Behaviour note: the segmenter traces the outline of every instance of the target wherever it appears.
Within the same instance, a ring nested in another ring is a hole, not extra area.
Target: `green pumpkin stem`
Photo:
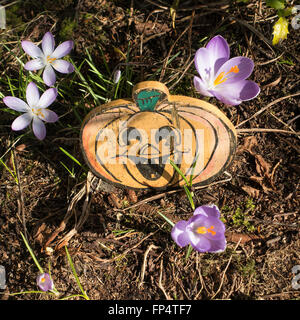
[[[154,111],[156,105],[159,100],[160,100],[161,94],[159,91],[153,90],[143,90],[139,92],[136,98],[136,102],[141,111]]]

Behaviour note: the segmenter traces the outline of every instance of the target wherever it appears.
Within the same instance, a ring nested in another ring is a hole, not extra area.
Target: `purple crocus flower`
[[[220,213],[218,207],[214,205],[205,205],[199,207],[194,211],[194,215],[187,221],[182,220],[175,224],[171,232],[171,235],[173,239],[180,247],[184,247],[190,244],[194,249],[200,252],[221,252],[225,250],[226,246],[225,227],[222,221],[220,221]]]
[[[44,36],[42,40],[42,51],[40,48],[30,41],[25,40],[21,42],[22,47],[24,51],[34,59],[27,62],[24,67],[26,70],[33,71],[39,70],[45,67],[43,74],[43,80],[47,86],[53,86],[56,80],[54,69],[59,72],[64,74],[70,73],[74,71],[74,66],[69,62],[65,60],[59,59],[70,53],[73,47],[74,43],[72,40],[66,41],[62,43],[55,49],[55,41],[53,36],[51,32],[47,32]]]
[[[49,274],[47,273],[41,273],[43,274],[39,274],[37,278],[37,284],[39,288],[43,291],[48,291],[53,290],[54,287],[53,282]]]
[[[253,81],[246,80],[252,73],[254,66],[253,61],[249,58],[240,56],[229,59],[230,51],[227,41],[222,36],[218,35],[211,39],[208,43],[205,48],[198,49],[195,55],[195,67],[201,78],[194,76],[194,85],[197,91],[198,91],[205,96],[214,97],[226,104],[231,105],[237,105],[244,101],[253,99],[259,94],[260,90],[259,86]]]
[[[26,93],[26,97],[27,103],[20,99],[15,97],[9,96],[4,97],[3,101],[7,107],[20,112],[25,112],[21,116],[17,117],[13,122],[11,126],[12,130],[17,131],[21,130],[25,128],[32,122],[32,128],[35,135],[39,140],[43,140],[46,135],[46,128],[43,121],[48,122],[55,122],[59,119],[56,113],[46,108],[53,103],[57,96],[57,88],[51,88],[47,90],[40,96],[39,91],[35,83],[31,82],[27,85]]]

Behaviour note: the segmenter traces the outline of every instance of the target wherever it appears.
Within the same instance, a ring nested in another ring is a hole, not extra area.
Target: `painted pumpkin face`
[[[133,90],[133,99],[120,99],[94,109],[84,119],[81,131],[82,150],[86,161],[93,172],[100,177],[121,187],[137,189],[161,189],[174,186],[182,186],[185,182],[170,163],[171,159],[189,180],[192,174],[194,185],[198,184],[207,185],[227,169],[234,155],[236,147],[236,135],[234,127],[226,116],[216,107],[198,99],[182,96],[171,96],[165,86],[158,82],[150,81],[137,84]]]

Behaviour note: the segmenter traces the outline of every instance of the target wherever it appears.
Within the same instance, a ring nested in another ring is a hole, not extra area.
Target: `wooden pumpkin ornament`
[[[132,99],[119,99],[95,108],[84,119],[81,130],[81,145],[84,158],[94,174],[107,181],[121,187],[137,189],[163,189],[168,187],[181,186],[186,183],[170,163],[171,159],[189,180],[192,175],[193,185],[207,185],[226,170],[234,156],[236,148],[236,131],[229,119],[216,107],[204,101],[186,96],[170,95],[166,86],[160,82],[152,81],[146,81],[134,85]]]

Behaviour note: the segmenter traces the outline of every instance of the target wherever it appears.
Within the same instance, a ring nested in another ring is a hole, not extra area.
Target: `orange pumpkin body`
[[[163,189],[169,187],[182,186],[185,182],[169,162],[171,159],[188,179],[193,178],[193,185],[199,184],[207,185],[227,169],[233,158],[236,147],[236,133],[234,127],[228,118],[217,107],[198,99],[182,96],[171,96],[165,86],[158,82],[141,82],[133,88],[133,99],[120,99],[94,109],[84,119],[81,131],[82,150],[86,161],[94,173],[105,180],[122,187],[137,189]]]

